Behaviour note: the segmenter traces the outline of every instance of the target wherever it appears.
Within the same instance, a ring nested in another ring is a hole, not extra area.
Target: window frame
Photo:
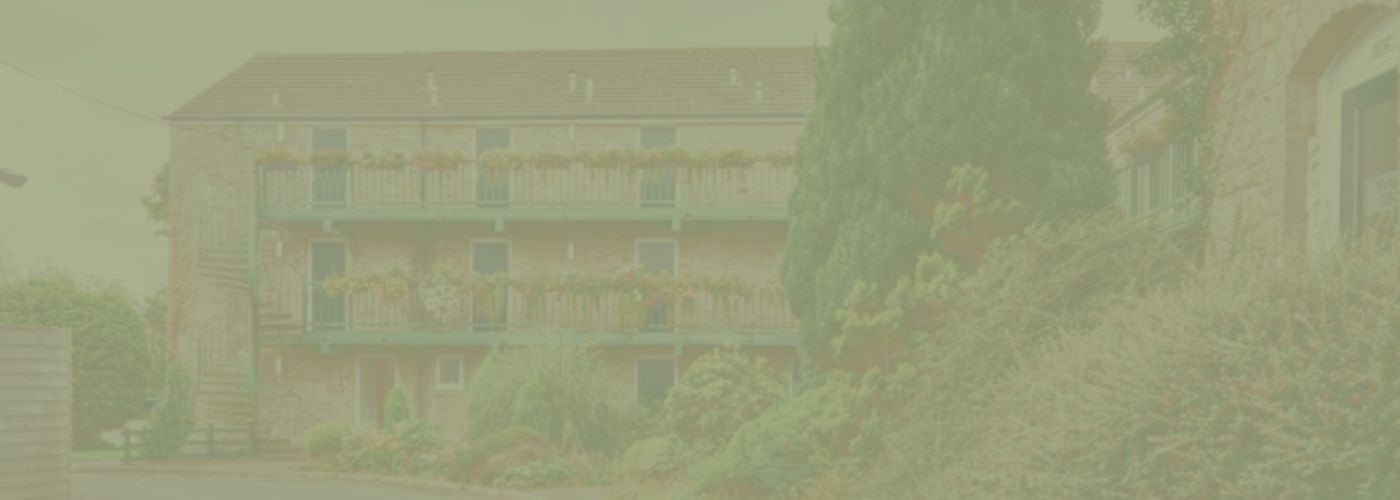
[[[459,354],[436,355],[434,362],[434,390],[442,392],[459,392],[465,390],[466,380],[466,364],[465,357]],[[443,371],[443,362],[447,360],[454,360],[457,364],[457,381],[452,384],[445,384],[442,379]]]

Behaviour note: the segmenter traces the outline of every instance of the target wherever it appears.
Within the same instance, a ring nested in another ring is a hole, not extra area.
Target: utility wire
[[[164,123],[161,119],[136,111],[124,106],[112,103],[103,99],[75,89],[0,58],[0,64],[16,72],[46,84],[69,94],[134,117],[158,123]]]

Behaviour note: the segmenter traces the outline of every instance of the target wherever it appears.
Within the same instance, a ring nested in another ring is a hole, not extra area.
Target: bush
[[[502,462],[507,462],[506,458],[536,455],[554,457],[554,449],[548,438],[534,429],[521,426],[508,428],[486,437],[472,441],[469,445],[456,453],[451,467],[450,478],[458,482],[479,482],[486,483],[513,465],[502,466]]]
[[[492,482],[493,486],[501,488],[522,489],[558,485],[568,480],[573,474],[570,464],[557,460],[536,460],[507,470]]]
[[[308,456],[317,459],[334,458],[340,454],[345,443],[354,433],[350,425],[340,422],[325,422],[314,427],[306,434],[304,447]]]
[[[655,421],[655,429],[648,438],[636,441],[625,453],[619,466],[632,481],[650,481],[663,480],[671,474],[713,454],[727,442],[737,429],[787,397],[787,390],[777,375],[761,358],[753,357],[737,349],[727,348],[709,352],[697,359],[670,391]]]
[[[411,412],[410,405],[407,394],[402,384],[396,383],[391,390],[388,395],[385,402],[384,413],[385,417],[384,425],[389,428],[393,428],[403,422],[408,421],[411,417]]]
[[[468,414],[466,434],[469,441],[479,440],[512,427],[523,426],[539,432],[565,451],[616,452],[625,444],[628,415],[620,376],[598,359],[596,351],[589,347],[566,344],[563,340],[498,351],[488,358],[473,376],[468,392]]]
[[[351,436],[345,440],[338,458],[338,464],[341,469],[351,472],[432,477],[441,476],[449,464],[449,456],[437,426],[420,420],[406,420],[383,432],[372,432]]]
[[[141,440],[143,456],[153,458],[168,458],[179,454],[194,426],[193,399],[191,383],[187,370],[180,363],[171,363],[167,369],[167,379],[162,399],[155,411],[155,416],[149,429]]]
[[[127,295],[118,289],[93,289],[80,286],[69,276],[53,271],[21,277],[13,281],[0,281],[0,324],[62,328],[70,331],[73,339],[73,440],[79,447],[96,439],[97,433],[115,428],[140,413],[150,379],[148,372],[151,368],[145,322]]]

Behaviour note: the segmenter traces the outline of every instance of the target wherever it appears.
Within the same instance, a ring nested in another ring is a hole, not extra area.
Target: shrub
[[[501,488],[523,489],[557,485],[566,481],[574,474],[569,464],[558,460],[535,460],[507,470],[492,481],[492,485]]]
[[[411,417],[411,412],[410,405],[406,391],[401,384],[396,383],[387,396],[384,409],[384,425],[388,428],[393,428],[403,422],[408,421]]]
[[[488,358],[473,376],[468,392],[468,414],[466,434],[469,441],[479,440],[512,427],[521,426],[535,430],[566,451],[616,452],[622,443],[628,424],[620,376],[598,358],[595,350],[586,346],[569,345],[561,340],[499,351]]]
[[[69,276],[55,272],[45,272],[20,277],[13,281],[0,281],[0,324],[62,328],[70,331],[73,339],[73,440],[79,447],[95,439],[97,433],[117,427],[141,411],[147,385],[151,382],[147,374],[151,367],[145,323],[129,297],[121,290],[87,288],[79,285]]]
[[[162,399],[155,411],[155,416],[149,429],[141,441],[143,455],[152,458],[167,458],[177,455],[181,450],[194,426],[193,401],[191,382],[187,371],[180,363],[171,363],[167,369],[167,379]]]
[[[473,440],[468,446],[459,450],[454,457],[449,476],[453,481],[490,483],[496,476],[517,465],[520,459],[533,460],[541,458],[553,458],[555,451],[548,438],[534,429],[522,426],[514,426],[477,440]]]
[[[335,457],[339,455],[346,440],[350,438],[354,433],[350,426],[342,422],[325,422],[318,425],[309,430],[306,436],[304,445],[307,455],[313,458],[320,459]]]
[[[624,455],[618,467],[633,481],[648,481],[663,480],[672,473],[713,454],[744,424],[784,399],[787,394],[786,388],[776,374],[763,360],[733,348],[724,348],[707,353],[696,360],[669,393],[655,421],[655,428],[650,437],[634,442]]]
[[[341,469],[352,472],[418,476],[441,476],[449,462],[448,453],[437,426],[424,421],[411,419],[400,423],[384,432],[372,432],[350,436],[344,443],[338,458],[338,464]]]

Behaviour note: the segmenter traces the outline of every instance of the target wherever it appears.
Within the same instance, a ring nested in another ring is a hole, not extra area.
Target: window
[[[478,168],[477,183],[477,201],[479,205],[491,207],[502,207],[509,204],[511,192],[511,181],[509,172],[496,172]],[[478,128],[476,132],[476,154],[478,160],[491,151],[510,149],[512,141],[511,130],[507,128]],[[480,161],[476,164],[480,167]]]
[[[472,296],[472,324],[475,331],[502,331],[507,328],[509,317],[509,290],[504,287],[492,290],[477,290]],[[471,265],[473,274],[482,275],[509,274],[509,244],[502,241],[485,241],[472,243]]]
[[[1350,233],[1373,225],[1400,205],[1400,171],[1397,167],[1396,145],[1398,136],[1396,120],[1397,106],[1397,73],[1393,71],[1368,82],[1346,93],[1343,98],[1342,149],[1342,223]]]
[[[640,200],[643,207],[671,207],[675,205],[676,197],[676,177],[673,165],[663,163],[658,165],[652,165],[642,169],[639,190]],[[650,127],[640,129],[640,145],[642,149],[655,149],[673,147],[677,145],[677,129],[673,127]]]
[[[348,149],[348,131],[344,128],[314,128],[312,131],[312,151],[343,151]]]
[[[320,208],[343,208],[349,205],[348,169],[335,166],[318,166],[313,169],[312,192],[313,206]],[[313,152],[330,151],[344,151],[348,149],[348,131],[344,128],[313,128],[311,135],[311,148]]]
[[[636,247],[638,268],[644,273],[674,276],[677,271],[677,245],[675,241],[661,240],[663,241],[638,241]],[[673,315],[675,308],[669,303],[656,303],[647,314],[644,329],[650,331],[662,331],[671,329],[675,324]]]
[[[463,388],[464,384],[465,367],[463,359],[459,356],[439,356],[436,362],[436,388],[442,390],[459,390]]]
[[[678,365],[675,358],[668,357],[664,358],[637,358],[636,363],[636,393],[638,402],[645,405],[659,404],[664,401],[670,389],[676,382]]]
[[[1190,177],[1194,164],[1194,145],[1190,139],[1170,144],[1138,156],[1129,170],[1129,212],[1133,215],[1147,215],[1169,208],[1186,200],[1190,195]]]
[[[347,250],[345,242],[335,241],[315,241],[310,244],[311,297],[310,312],[311,319],[310,324],[313,329],[332,330],[342,330],[346,328],[348,297],[343,295],[333,295],[327,292],[322,285],[325,280],[345,275],[347,271]]]

